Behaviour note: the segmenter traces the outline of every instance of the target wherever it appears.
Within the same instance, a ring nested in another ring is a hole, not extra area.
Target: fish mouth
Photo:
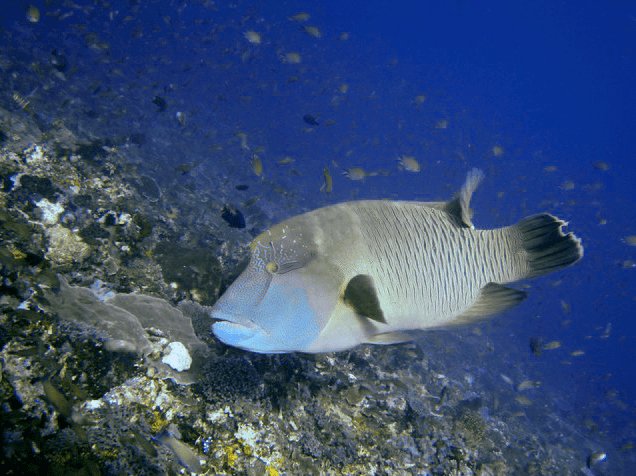
[[[211,316],[215,322],[212,325],[212,331],[217,338],[224,344],[250,350],[248,343],[253,338],[263,336],[263,329],[252,321],[241,319],[240,324],[235,316],[214,312]]]
[[[212,331],[218,340],[224,344],[252,352],[266,354],[291,352],[289,350],[279,348],[264,329],[249,319],[241,318],[241,322],[236,322],[237,317],[230,316],[215,312],[211,316],[215,321],[212,325]]]

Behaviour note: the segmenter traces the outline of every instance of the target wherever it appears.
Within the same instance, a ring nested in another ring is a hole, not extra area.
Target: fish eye
[[[271,261],[267,263],[266,268],[269,273],[274,274],[278,272],[279,268],[278,264],[276,262],[272,261]]]

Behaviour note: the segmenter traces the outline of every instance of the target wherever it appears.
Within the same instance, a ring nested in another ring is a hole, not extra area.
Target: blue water
[[[54,47],[67,56],[71,69],[66,80],[78,86],[74,96],[99,113],[99,120],[87,126],[85,117],[67,120],[100,133],[142,132],[148,139],[136,154],[145,171],[166,185],[175,179],[170,171],[183,162],[200,162],[190,174],[199,186],[218,187],[219,194],[237,202],[256,195],[272,223],[313,208],[354,198],[447,199],[461,184],[467,171],[478,166],[488,175],[473,200],[475,226],[486,228],[509,224],[543,209],[566,219],[585,245],[585,258],[574,267],[530,283],[530,298],[519,308],[498,319],[491,329],[509,366],[519,365],[545,382],[546,395],[558,395],[565,412],[595,419],[617,448],[636,438],[634,424],[636,340],[636,269],[625,261],[636,260],[636,248],[624,242],[627,236],[636,234],[634,145],[636,116],[636,4],[627,2],[577,1],[379,1],[329,2],[111,2],[108,9],[88,3],[85,10],[40,3],[41,21],[28,23],[23,2],[11,2],[1,21],[16,49],[46,59]],[[63,86],[53,86],[50,92],[35,91],[33,101],[64,115]],[[527,347],[531,336],[561,341],[562,347],[534,358]],[[303,10],[312,16],[305,24],[319,27],[321,38],[312,37],[288,17]],[[398,155],[415,156],[423,167],[419,175],[398,170]],[[356,165],[373,174],[362,181],[350,181],[340,172]],[[324,166],[329,168],[334,184],[333,194],[320,192]],[[263,159],[263,177],[256,177],[248,161],[255,152]],[[281,63],[280,56],[295,51],[303,58],[299,64]],[[17,82],[10,86],[26,96],[38,85]],[[261,44],[250,44],[243,36],[248,29],[262,34]],[[94,32],[110,49],[92,47],[87,32]],[[169,103],[164,113],[150,100],[157,94]],[[233,188],[240,182],[250,185],[248,196]],[[186,112],[187,126],[178,125],[175,113]],[[309,113],[320,123],[313,127],[302,120]],[[276,164],[287,155],[295,160],[291,165]],[[271,191],[275,185],[286,189],[286,195]],[[495,146],[504,149],[500,157],[492,153]],[[74,13],[60,20],[57,11]],[[245,134],[247,148],[242,148],[240,132]],[[568,353],[579,350],[585,353],[575,358]],[[615,457],[634,457],[615,450]]]

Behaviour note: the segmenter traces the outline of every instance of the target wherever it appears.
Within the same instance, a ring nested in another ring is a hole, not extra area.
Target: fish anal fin
[[[403,343],[412,341],[414,337],[406,333],[397,331],[397,332],[380,333],[373,336],[366,341],[366,343],[380,345],[389,345]]]
[[[463,324],[473,322],[485,317],[503,312],[516,306],[522,302],[526,297],[528,293],[516,289],[510,288],[494,283],[490,283],[481,289],[478,299],[474,302],[472,306],[454,319],[452,324]]]
[[[473,213],[470,207],[470,201],[474,192],[484,177],[484,173],[480,170],[474,167],[468,174],[466,180],[459,193],[450,201],[445,204],[444,209],[456,222],[461,227],[467,227],[473,229],[472,218]]]
[[[355,276],[349,281],[342,297],[345,304],[354,310],[357,315],[378,322],[386,324],[386,320],[382,311],[375,287],[371,276],[361,274]]]

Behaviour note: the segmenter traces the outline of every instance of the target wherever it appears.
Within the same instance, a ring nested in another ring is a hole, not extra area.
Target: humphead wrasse
[[[508,283],[549,273],[575,263],[584,255],[580,240],[572,233],[563,233],[562,229],[567,223],[547,213],[531,216],[514,225],[490,230],[476,230],[471,222],[470,199],[484,174],[474,168],[456,198],[448,202],[419,202],[370,200],[349,202],[325,207],[290,218],[257,236],[251,244],[250,264],[221,297],[211,311],[213,332],[225,344],[260,353],[308,352],[313,353],[345,350],[363,343],[395,343],[411,339],[407,331],[442,327],[471,322],[512,308],[525,298],[525,292],[503,286]]]

